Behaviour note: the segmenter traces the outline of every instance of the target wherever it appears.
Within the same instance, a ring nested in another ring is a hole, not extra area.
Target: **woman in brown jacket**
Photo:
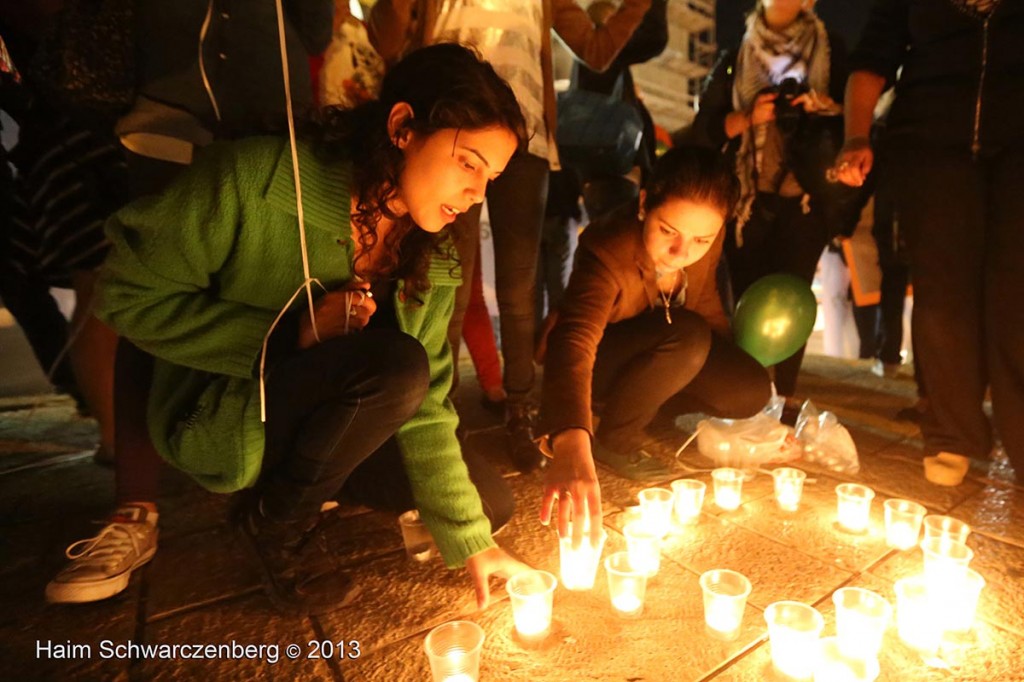
[[[663,464],[642,454],[645,428],[668,401],[681,412],[699,411],[719,417],[746,418],[758,412],[770,397],[770,381],[765,369],[731,342],[729,324],[721,304],[715,274],[722,250],[724,222],[736,200],[737,182],[720,155],[705,149],[675,148],[660,158],[640,195],[639,210],[623,210],[589,226],[581,239],[572,275],[548,343],[541,411],[542,432],[548,434],[555,459],[549,470],[540,519],[547,524],[557,498],[560,535],[567,535],[569,517],[588,517],[595,542],[601,527],[601,502],[594,460],[607,464],[622,475],[639,480],[665,480],[672,475]],[[594,432],[591,415],[591,400],[603,403],[600,427]],[[574,524],[577,541],[582,537],[582,524]]]

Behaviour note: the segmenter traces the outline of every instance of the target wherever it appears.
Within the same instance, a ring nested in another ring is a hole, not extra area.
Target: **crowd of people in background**
[[[91,602],[117,594],[157,550],[161,468],[172,464],[215,493],[234,493],[230,519],[263,570],[267,595],[282,610],[309,613],[343,604],[351,588],[330,552],[311,540],[332,500],[348,500],[391,511],[418,509],[449,568],[466,568],[485,607],[490,579],[524,569],[492,539],[515,513],[510,491],[490,465],[463,452],[459,422],[459,352],[464,340],[476,369],[484,404],[505,429],[508,460],[523,473],[547,466],[540,518],[582,542],[586,518],[595,542],[601,526],[597,463],[635,480],[666,480],[668,464],[644,451],[645,429],[661,414],[756,415],[774,393],[785,398],[783,420],[792,422],[806,397],[797,382],[805,349],[766,369],[733,342],[729,317],[746,291],[764,276],[785,272],[811,285],[822,258],[845,271],[843,242],[860,229],[874,236],[881,302],[857,310],[861,354],[881,376],[900,373],[905,293],[913,286],[913,365],[919,400],[903,414],[922,423],[927,479],[949,486],[1000,450],[1024,473],[1024,196],[1013,186],[1024,166],[1024,5],[1007,0],[874,0],[860,39],[850,46],[815,13],[815,0],[756,0],[737,45],[725,46],[705,80],[692,126],[673,135],[677,147],[658,153],[655,126],[629,68],[658,57],[670,39],[669,0],[445,0],[378,0],[366,9],[346,0],[205,1],[65,0],[18,5],[0,19],[0,108],[17,128],[17,146],[0,150],[0,299],[21,326],[51,383],[100,424],[96,460],[115,469],[116,509],[98,535],[68,548],[69,563],[46,587],[51,603]],[[637,130],[582,161],[583,127],[559,131],[559,116],[588,97],[601,104],[603,121]],[[498,334],[484,300],[481,227],[484,202],[493,248]],[[556,94],[553,34],[575,57],[567,92]],[[49,288],[73,288],[77,306],[66,322]]]

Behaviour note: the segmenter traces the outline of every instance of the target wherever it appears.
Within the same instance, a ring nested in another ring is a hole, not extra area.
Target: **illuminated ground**
[[[889,629],[881,657],[881,680],[1023,680],[1018,654],[1024,646],[1024,490],[983,477],[980,469],[956,489],[934,487],[922,479],[917,428],[891,416],[914,399],[909,379],[882,380],[870,375],[863,363],[809,358],[800,389],[836,412],[850,428],[861,454],[861,474],[848,478],[813,471],[800,512],[786,515],[776,509],[767,475],[746,484],[741,509],[726,514],[707,504],[699,524],[670,537],[664,548],[661,572],[650,583],[643,618],[622,621],[610,611],[603,573],[592,593],[555,592],[555,631],[542,645],[524,646],[513,635],[510,608],[503,596],[484,613],[473,613],[471,588],[463,573],[447,572],[438,563],[416,564],[405,559],[394,517],[349,509],[335,532],[335,548],[345,559],[360,593],[353,606],[314,619],[277,616],[258,588],[258,576],[224,526],[225,499],[202,492],[186,480],[170,477],[161,504],[161,549],[152,563],[136,575],[126,593],[103,603],[73,607],[44,605],[43,586],[62,564],[65,545],[92,533],[112,501],[112,473],[93,464],[85,450],[95,436],[90,422],[75,419],[66,400],[0,399],[0,661],[5,679],[237,680],[246,679],[418,681],[430,679],[422,649],[424,634],[434,625],[456,618],[472,618],[485,628],[482,680],[772,680],[762,609],[775,600],[792,599],[815,604],[826,617],[825,635],[835,633],[830,594],[843,585],[867,585],[894,600],[892,581],[920,570],[920,551],[887,550],[882,533],[882,500],[902,496],[969,522],[975,530],[968,543],[977,554],[972,564],[986,579],[977,627],[969,636],[944,644],[945,669],[926,667]],[[501,458],[502,435],[476,405],[472,379],[466,379],[464,401],[470,429],[469,447],[483,451],[508,473],[520,506],[516,518],[498,540],[526,562],[557,573],[557,545],[551,531],[535,522],[542,475],[514,476]],[[279,644],[282,660],[275,665],[247,660],[163,661],[101,660],[98,643],[102,642]],[[729,644],[710,639],[704,632],[698,575],[711,568],[733,568],[752,579],[753,589],[740,637]],[[855,479],[877,490],[870,531],[862,537],[835,529],[835,483]],[[641,487],[602,472],[610,548],[622,548],[621,517]],[[285,660],[285,644],[300,644],[304,658],[310,640],[359,641],[362,655],[356,660]],[[92,659],[36,660],[38,641],[91,645]],[[687,436],[668,425],[659,430],[660,451],[677,448]],[[690,467],[704,468],[708,462],[693,454],[683,458]]]

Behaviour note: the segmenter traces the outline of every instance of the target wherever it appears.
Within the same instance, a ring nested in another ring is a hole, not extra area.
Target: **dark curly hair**
[[[739,183],[735,175],[735,170],[718,151],[700,147],[686,145],[674,147],[658,158],[649,177],[644,184],[645,194],[644,210],[651,212],[673,197],[716,206],[728,220],[739,198]]]
[[[326,108],[315,126],[312,135],[317,153],[330,161],[346,159],[353,161],[354,190],[359,198],[353,220],[357,226],[362,253],[357,262],[378,243],[377,225],[383,217],[396,223],[384,240],[384,251],[370,276],[405,280],[403,294],[415,301],[430,287],[427,272],[431,258],[439,254],[456,261],[455,255],[443,249],[448,230],[435,234],[417,228],[409,215],[396,216],[387,205],[398,193],[398,182],[405,163],[404,156],[387,132],[388,116],[396,103],[405,102],[412,106],[413,116],[404,126],[418,135],[428,135],[444,129],[477,129],[498,126],[506,128],[514,134],[521,150],[527,138],[525,119],[512,90],[490,65],[468,48],[455,44],[440,44],[413,51],[390,69],[383,81],[379,99],[350,110]]]

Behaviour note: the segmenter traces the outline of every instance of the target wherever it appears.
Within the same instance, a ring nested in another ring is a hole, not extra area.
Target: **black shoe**
[[[339,570],[337,559],[328,551],[326,541],[318,526],[318,519],[297,521],[276,522],[263,515],[257,494],[241,495],[232,512],[233,526],[239,531],[262,570],[265,590],[275,607],[289,614],[317,615],[342,607],[354,596],[349,578]]]
[[[508,404],[506,428],[509,457],[517,470],[523,473],[528,473],[545,465],[547,461],[533,437],[533,428],[534,418],[532,406],[526,403],[510,403]]]

